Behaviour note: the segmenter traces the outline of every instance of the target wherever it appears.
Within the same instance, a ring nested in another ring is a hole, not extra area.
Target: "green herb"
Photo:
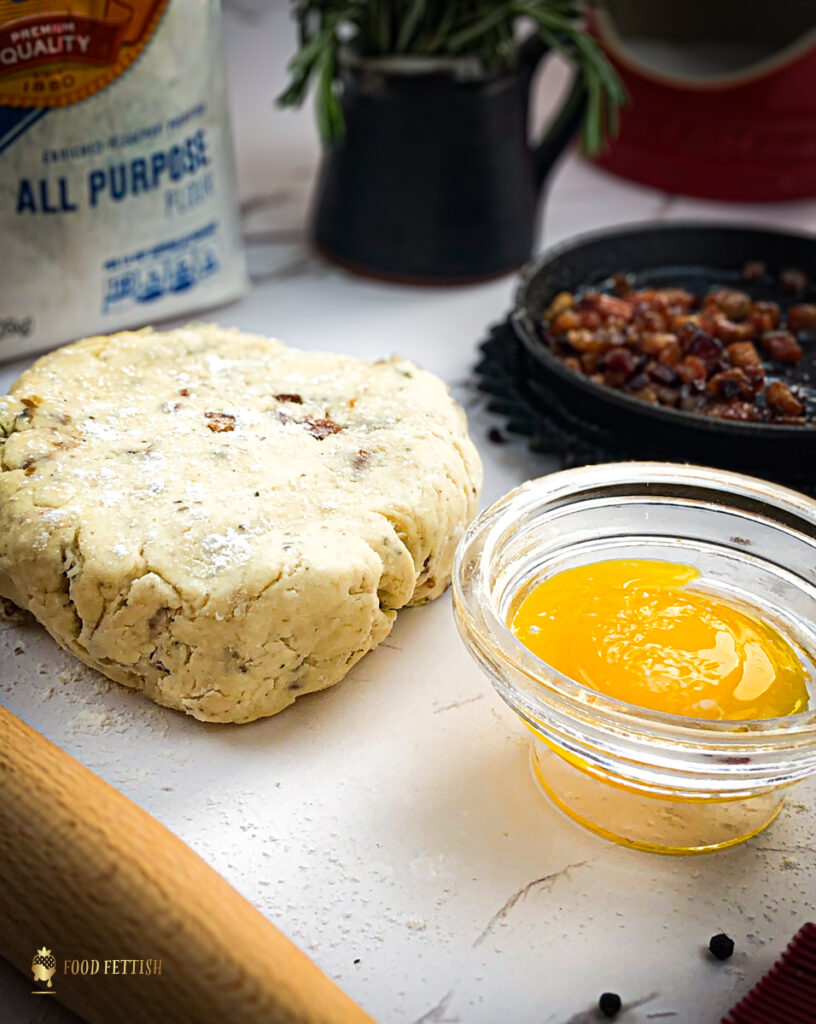
[[[619,107],[626,102],[626,93],[618,76],[594,40],[583,29],[581,0],[359,0],[294,0],[294,14],[299,28],[300,48],[288,66],[290,84],[277,100],[281,106],[300,106],[314,81],[318,124],[323,141],[332,142],[342,138],[345,128],[339,94],[338,49],[350,45],[360,57],[382,57],[400,55],[439,57],[464,56],[479,59],[487,69],[515,67],[518,31],[529,25],[551,49],[559,50],[575,67],[587,93],[587,107],[583,127],[583,147],[589,155],[603,150],[605,137],[617,134]]]

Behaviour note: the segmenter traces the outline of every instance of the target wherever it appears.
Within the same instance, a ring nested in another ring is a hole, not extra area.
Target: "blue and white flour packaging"
[[[240,237],[217,0],[0,0],[0,360],[38,351],[84,336],[138,326],[220,304],[240,296],[247,284]]]

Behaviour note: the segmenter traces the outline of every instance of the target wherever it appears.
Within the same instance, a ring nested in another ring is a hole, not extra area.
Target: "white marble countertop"
[[[187,842],[310,955],[318,965],[382,1024],[578,1024],[598,1019],[592,1009],[601,991],[618,991],[629,1008],[618,1020],[712,1024],[768,967],[801,924],[815,917],[816,784],[800,786],[771,830],[735,850],[699,858],[664,858],[630,851],[597,839],[559,815],[538,792],[528,767],[525,732],[477,671],[457,639],[447,596],[427,607],[402,613],[391,637],[334,689],[304,699],[280,716],[241,727],[206,726],[154,705],[76,665],[36,628],[0,628],[0,701],[139,803]],[[484,504],[523,480],[555,468],[517,442],[495,447],[484,440],[492,421],[466,386],[484,329],[507,309],[514,286],[512,277],[474,288],[428,289],[391,286],[356,278],[329,266],[310,251],[303,229],[318,152],[310,109],[296,115],[273,107],[294,42],[287,2],[232,3],[224,18],[240,182],[253,286],[248,297],[211,315],[220,322],[275,335],[296,346],[345,351],[368,358],[400,351],[446,379],[469,408],[473,435],[485,462]],[[816,229],[816,202],[731,207],[670,196],[613,179],[572,155],[563,160],[552,181],[542,232],[545,245],[588,229],[643,219],[717,218]],[[74,1020],[56,1004],[32,1006],[28,981],[0,962],[0,1018],[5,1022]],[[702,950],[709,936],[723,929],[735,938],[738,950],[727,964],[714,963]],[[553,67],[540,84],[542,111],[565,77]],[[0,366],[2,391],[25,364]]]

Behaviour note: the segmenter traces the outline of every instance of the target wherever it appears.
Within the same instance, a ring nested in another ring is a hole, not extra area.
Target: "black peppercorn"
[[[503,444],[508,439],[496,428],[491,428],[488,432],[487,436],[489,441],[494,444]]]
[[[711,937],[708,945],[708,949],[715,958],[722,961],[730,958],[734,951],[735,943],[729,936],[724,933],[720,933]]]
[[[609,992],[605,992],[600,997],[598,1003],[599,1009],[604,1016],[611,1019],[615,1017],[620,1012],[622,1005],[622,1000],[618,994]]]

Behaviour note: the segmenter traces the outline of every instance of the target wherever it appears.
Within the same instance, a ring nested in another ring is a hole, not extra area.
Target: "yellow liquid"
[[[514,634],[525,646],[559,672],[599,692],[637,706],[683,716],[706,719],[745,720],[782,717],[808,708],[808,677],[793,647],[775,628],[734,604],[688,586],[701,575],[694,567],[654,560],[610,560],[566,570],[541,583],[518,603],[508,622]]]

